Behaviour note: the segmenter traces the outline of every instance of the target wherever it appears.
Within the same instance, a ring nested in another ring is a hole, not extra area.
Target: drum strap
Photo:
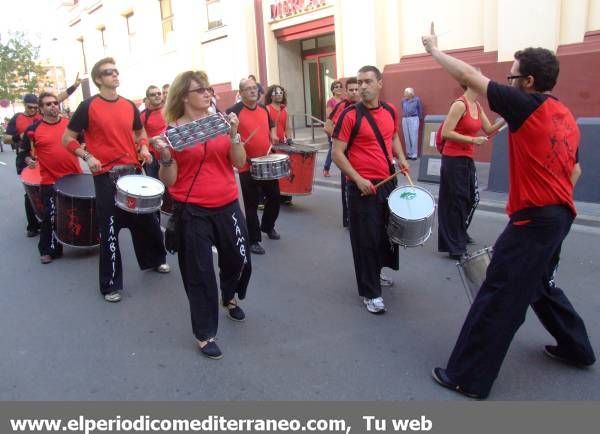
[[[388,153],[382,134],[373,117],[369,111],[361,101],[355,104],[357,112],[356,122],[351,134],[347,148],[347,151],[350,146],[351,141],[353,141],[358,133],[362,117],[366,118],[373,131],[377,141],[379,144],[385,156],[388,163],[388,167],[391,175],[395,172],[392,161]],[[395,124],[396,119],[393,109],[386,103],[382,101],[381,104],[390,114]]]

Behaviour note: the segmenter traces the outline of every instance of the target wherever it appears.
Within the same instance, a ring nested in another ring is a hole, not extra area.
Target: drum
[[[175,203],[172,197],[169,193],[167,189],[166,188],[162,199],[162,203],[160,211],[164,214],[168,215],[172,215],[174,211]]]
[[[269,155],[250,159],[251,165],[250,169],[252,178],[258,180],[273,180],[288,177],[290,173],[289,155],[281,154],[271,154]]]
[[[417,186],[401,186],[392,191],[388,198],[388,206],[390,210],[390,215],[388,223],[387,231],[391,241],[404,247],[413,247],[421,245],[425,243],[431,234],[435,210],[435,201],[432,195],[426,190]]]
[[[92,174],[73,174],[62,177],[55,184],[56,198],[56,238],[64,245],[75,247],[93,247],[99,245],[99,233],[95,208],[96,204],[94,184]]]
[[[161,206],[163,193],[165,189],[161,181],[151,177],[143,175],[128,175],[117,179],[115,201],[117,206],[123,210],[131,213],[140,214],[151,213],[159,210]]]
[[[488,265],[490,263],[493,252],[493,248],[487,247],[473,253],[463,256],[457,264],[458,271],[466,291],[468,299],[472,303],[485,279]]]
[[[280,153],[288,154],[290,161],[290,175],[279,179],[280,191],[282,195],[288,195],[292,196],[299,195],[308,195],[312,193],[317,150],[313,146],[293,144],[294,145],[277,145],[272,148]]]
[[[138,168],[134,165],[114,165],[109,171],[109,176],[113,183],[117,183],[118,179],[124,176],[130,175],[134,175],[138,173]]]
[[[43,221],[44,209],[41,192],[41,177],[39,164],[32,168],[28,166],[23,169],[21,173],[21,179],[25,189],[25,191],[32,206],[36,217],[39,221]]]

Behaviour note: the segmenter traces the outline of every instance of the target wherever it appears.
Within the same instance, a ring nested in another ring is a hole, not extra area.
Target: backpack
[[[446,121],[443,121],[438,128],[435,135],[435,144],[437,149],[440,154],[442,155],[445,144],[446,140],[447,139],[443,138],[442,132],[445,122]],[[455,100],[456,101],[461,101],[465,104],[466,108],[465,112],[461,117],[465,115],[468,109],[468,104],[462,95],[461,97]]]

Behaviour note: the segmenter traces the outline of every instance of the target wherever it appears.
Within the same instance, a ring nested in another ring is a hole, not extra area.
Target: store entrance
[[[331,96],[330,88],[331,84],[336,78],[336,63],[334,33],[318,37],[304,40],[301,41],[304,84],[304,96],[306,113],[316,118],[324,121],[326,112],[326,102]],[[307,118],[307,126],[310,126],[312,122],[310,118]]]

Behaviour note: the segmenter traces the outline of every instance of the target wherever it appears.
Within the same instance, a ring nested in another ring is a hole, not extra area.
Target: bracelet
[[[161,158],[159,160],[159,164],[164,167],[168,167],[172,165],[174,161],[174,160],[171,155],[168,161],[167,159],[166,161]]]
[[[137,145],[138,143],[139,148],[141,148],[143,146],[148,146],[148,139],[144,137],[143,137],[139,139]]]
[[[68,94],[69,96],[73,94],[77,88],[76,84],[71,86],[66,89],[67,96]]]
[[[88,151],[84,151],[84,153],[81,157],[85,162],[89,162],[88,161],[91,156],[91,155]]]

